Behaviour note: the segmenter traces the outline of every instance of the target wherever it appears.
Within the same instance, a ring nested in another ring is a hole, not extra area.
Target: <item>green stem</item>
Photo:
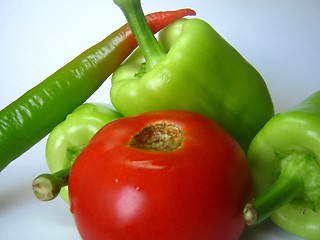
[[[74,162],[77,157],[86,146],[83,144],[78,146],[74,146],[70,148],[67,148],[67,150],[64,167],[63,169],[59,171],[52,174],[47,173],[39,175],[33,182],[32,185],[33,191],[35,195],[39,200],[46,201],[52,200],[58,196],[62,187],[64,187],[68,185],[69,172]]]
[[[274,212],[282,206],[291,201],[302,189],[302,184],[294,179],[286,177],[281,177],[273,184],[271,188],[258,198],[254,199],[252,203],[246,204],[244,212],[244,217],[247,225],[252,225],[260,223],[268,217]]]
[[[157,41],[152,32],[147,22],[141,6],[140,0],[114,0],[114,3],[121,9],[125,16],[131,29],[146,60],[146,69],[147,71],[153,68],[161,59],[165,54],[165,53]]]
[[[245,221],[247,225],[254,225],[261,222],[265,219],[270,216],[278,209],[286,204],[290,202],[299,195],[304,193],[306,181],[306,171],[308,176],[308,170],[314,161],[314,157],[310,154],[302,153],[289,153],[284,156],[280,156],[280,174],[277,180],[271,185],[269,189],[261,195],[256,198],[250,203],[246,204],[245,208],[243,213]]]
[[[44,201],[48,201],[53,199],[59,195],[61,188],[68,185],[68,180],[70,169],[70,167],[63,169],[53,174],[42,174],[37,177],[33,182],[32,185],[33,191],[36,197],[40,200]]]

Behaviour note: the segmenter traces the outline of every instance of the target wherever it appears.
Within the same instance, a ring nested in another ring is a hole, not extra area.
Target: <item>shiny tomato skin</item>
[[[244,226],[242,211],[245,204],[252,196],[252,190],[251,179],[245,156],[239,145],[219,125],[203,116],[191,112],[171,110],[171,111],[153,112],[131,117],[125,117],[109,123],[98,132],[89,144],[76,160],[70,173],[69,182],[69,191],[71,207],[79,233],[84,240],[90,239],[95,240],[124,240],[129,239],[136,240],[204,240],[215,239],[224,240],[239,239]],[[162,152],[138,149],[128,146],[130,139],[149,124],[155,124],[162,122],[176,124],[182,131],[184,135],[181,147],[175,150]]]

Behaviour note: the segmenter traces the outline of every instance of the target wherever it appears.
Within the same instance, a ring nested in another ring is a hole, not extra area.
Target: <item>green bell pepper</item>
[[[133,115],[154,110],[181,109],[194,111],[204,115],[214,120],[224,127],[242,146],[246,150],[253,137],[274,114],[273,104],[268,89],[261,75],[229,44],[207,23],[200,19],[181,19],[171,24],[160,32],[158,42],[150,31],[145,21],[139,0],[121,1],[123,0],[114,1],[123,11],[140,47],[133,55],[112,74],[111,100],[116,109],[123,115]]]
[[[71,114],[69,114],[65,120],[55,127],[48,137],[46,145],[46,158],[48,167],[50,172],[54,173],[66,168],[71,167],[75,158],[88,143],[95,133],[103,126],[111,121],[121,117],[121,116],[110,104],[96,103],[85,103],[76,108]],[[67,202],[69,201],[67,185],[61,189],[60,196]]]
[[[248,155],[248,159],[252,174],[256,198],[251,203],[247,205],[244,211],[244,216],[248,224],[252,225],[260,222],[270,215],[274,223],[287,231],[307,239],[319,239],[320,233],[320,90],[303,101],[295,107],[285,112],[278,114],[269,120],[253,140],[249,148]]]

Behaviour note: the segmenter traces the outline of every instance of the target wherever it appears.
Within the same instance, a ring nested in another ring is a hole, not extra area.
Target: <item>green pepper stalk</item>
[[[69,176],[70,168],[65,168],[53,174],[42,174],[37,177],[33,182],[32,185],[33,191],[35,195],[39,200],[46,201],[52,200],[56,197],[57,197],[60,192],[62,188],[68,185],[68,180]]]
[[[137,44],[128,25],[126,24],[100,42],[84,52],[43,81],[6,107],[0,111],[0,172],[10,163],[30,148],[45,136],[70,113],[78,106],[94,93],[128,55],[133,51]],[[147,16],[147,20],[153,33],[158,31],[172,22],[182,17],[190,14],[193,15],[194,11],[190,9],[182,9],[176,11],[160,12],[151,14]]]
[[[133,32],[134,36],[136,36],[137,41],[146,59],[146,70],[152,69],[165,54],[165,53],[159,45],[148,25],[142,9],[140,1],[130,0],[125,1],[113,0],[121,9],[126,17]]]
[[[248,151],[248,159],[252,174],[256,198],[250,203],[248,203],[244,211],[244,217],[248,225],[253,225],[258,223],[270,216],[274,223],[287,231],[307,239],[319,239],[320,233],[320,90],[303,101],[295,107],[285,112],[278,114],[269,120],[253,140]]]
[[[116,109],[124,116],[140,114],[146,112],[159,110],[178,109],[188,110],[200,113],[214,120],[224,127],[241,145],[245,151],[253,138],[262,127],[274,114],[273,106],[269,92],[261,75],[229,44],[207,23],[200,19],[181,19],[171,24],[160,32],[158,42],[149,31],[144,19],[139,0],[115,0],[114,2],[122,9],[140,47],[112,74],[111,100]]]
[[[51,173],[55,173],[60,171],[65,168],[70,169],[72,166],[74,161],[78,155],[85,147],[97,131],[106,124],[121,117],[121,116],[111,105],[102,103],[86,103],[76,108],[72,113],[68,115],[66,119],[54,128],[48,137],[46,145],[46,158],[48,167]],[[61,190],[60,195],[67,203],[69,202],[68,193],[68,187],[61,184],[62,189]],[[54,179],[47,175],[40,178],[37,182],[38,186],[40,181],[44,181],[44,178]],[[46,183],[40,185],[43,186],[42,191],[47,186],[47,191],[51,192],[49,185]],[[60,186],[54,183],[52,188],[55,189]]]

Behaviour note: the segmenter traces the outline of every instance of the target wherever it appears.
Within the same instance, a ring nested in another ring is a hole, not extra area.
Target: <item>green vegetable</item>
[[[260,74],[229,44],[205,21],[198,19],[181,19],[170,25],[159,33],[159,43],[152,35],[145,22],[139,0],[121,1],[114,1],[124,12],[140,47],[128,60],[115,71],[112,77],[111,100],[116,109],[123,115],[133,115],[154,110],[181,109],[194,111],[207,116],[222,125],[242,146],[246,150],[252,139],[274,113],[273,105],[266,85]]]
[[[319,239],[320,233],[320,90],[308,98],[295,107],[287,111],[274,116],[262,129],[253,140],[248,152],[248,159],[252,174],[256,197],[252,203],[248,204],[244,212],[245,219],[249,225],[255,224],[262,221],[270,215],[273,222],[289,232],[300,236],[306,239]]]
[[[78,106],[84,102],[111,74],[115,69],[133,50],[137,44],[128,25],[124,25],[119,29],[100,42],[87,50],[39,84],[12,103],[0,111],[0,171],[4,169],[9,163],[26,151],[45,136],[70,113]],[[156,32],[170,23],[184,16],[196,13],[190,9],[182,9],[176,11],[160,12],[151,14],[147,16],[148,22],[153,32]]]
[[[74,160],[100,128],[111,121],[121,117],[119,113],[115,111],[111,105],[100,103],[87,103],[82,105],[81,105],[70,114],[67,117],[63,122],[56,126],[50,134],[47,141],[46,148],[46,159],[50,172],[54,173],[59,171],[62,169],[71,167]],[[61,190],[61,197],[68,203],[68,189],[66,187]]]
[[[61,194],[62,198],[68,203],[69,203],[68,192],[67,185],[68,187],[69,176],[69,172],[71,168],[70,166],[52,174],[47,173],[39,175],[33,182],[32,185],[33,191],[35,195],[39,200],[46,201],[52,200],[58,196],[61,190],[63,191]],[[65,188],[62,187],[67,187]]]

